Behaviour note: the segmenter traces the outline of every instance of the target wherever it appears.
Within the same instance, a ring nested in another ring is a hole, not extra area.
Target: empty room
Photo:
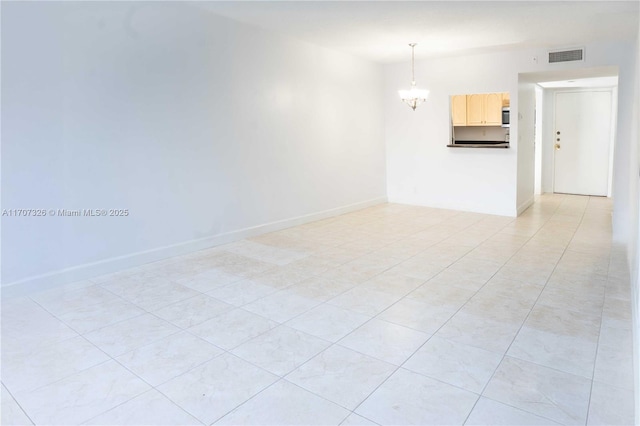
[[[1,425],[628,425],[640,423],[639,322],[640,144],[640,1],[54,1],[0,1],[1,263]]]

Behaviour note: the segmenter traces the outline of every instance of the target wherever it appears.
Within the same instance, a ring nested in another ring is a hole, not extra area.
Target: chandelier
[[[429,92],[428,90],[420,89],[416,87],[414,67],[414,49],[417,43],[412,43],[408,45],[412,47],[412,59],[411,63],[412,69],[412,76],[411,85],[410,89],[406,90],[399,90],[398,92],[402,101],[409,105],[414,111],[421,103],[425,102],[428,96]]]

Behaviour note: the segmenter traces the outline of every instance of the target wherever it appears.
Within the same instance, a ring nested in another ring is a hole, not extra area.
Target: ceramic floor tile
[[[286,326],[279,326],[239,346],[232,351],[235,355],[260,367],[276,375],[283,376],[308,360],[329,346],[330,342],[318,338]]]
[[[436,336],[460,343],[497,353],[504,353],[507,349],[515,337],[520,326],[478,317],[464,312],[457,312],[436,334]]]
[[[202,294],[165,307],[154,312],[155,315],[170,322],[175,325],[183,329],[188,328],[206,321],[234,308],[234,306],[218,300],[208,295]]]
[[[242,306],[264,297],[277,291],[276,288],[247,279],[235,282],[219,288],[207,293],[209,295],[219,300],[235,306]]]
[[[2,345],[3,349],[16,350],[21,350],[41,347],[77,336],[76,332],[31,300],[23,300],[14,304],[12,301],[3,300],[2,309],[2,319],[1,323]]]
[[[601,321],[601,316],[597,314],[578,313],[571,311],[540,305],[535,305],[525,323],[525,326],[539,330],[556,334],[576,337],[597,342],[598,335],[600,331]]]
[[[295,294],[299,296],[316,300],[323,302],[333,298],[355,287],[357,284],[344,280],[336,280],[320,277],[313,277],[302,282],[291,286],[287,288],[287,292]]]
[[[130,351],[179,331],[180,329],[165,321],[150,314],[146,314],[127,320],[96,330],[85,335],[88,340],[107,353],[112,356],[117,356]]]
[[[156,388],[172,401],[205,424],[209,425],[222,417],[273,383],[277,381],[278,377],[246,362],[230,354],[224,354]]]
[[[32,298],[38,303],[54,315],[62,314],[80,307],[89,306],[112,301],[118,300],[119,297],[97,285],[86,287],[69,291],[65,289],[55,289],[36,294]]]
[[[361,288],[384,292],[399,296],[403,296],[415,289],[424,283],[426,281],[419,278],[403,275],[399,273],[389,272],[384,272],[366,281],[358,286]]]
[[[430,280],[407,295],[407,297],[416,300],[427,303],[454,308],[459,308],[469,300],[477,291],[465,288],[457,287],[448,283],[444,283]]]
[[[467,313],[476,316],[480,318],[517,325],[521,325],[527,317],[534,305],[533,301],[515,299],[502,296],[498,294],[493,294],[490,292],[483,292],[482,290],[469,300],[469,302],[462,308],[461,312]]]
[[[268,319],[241,309],[234,309],[205,322],[188,329],[189,332],[202,338],[219,347],[229,350],[279,325],[277,322]]]
[[[502,355],[453,342],[434,336],[411,357],[403,366],[404,368],[476,393],[481,393],[502,359]]]
[[[508,426],[512,426],[516,425],[521,426],[559,425],[559,423],[501,403],[481,396],[464,425],[473,426],[498,425]]]
[[[92,425],[125,425],[136,426],[147,425],[168,426],[172,425],[179,426],[202,425],[202,423],[176,405],[163,395],[155,390],[150,390],[90,420],[83,424]]]
[[[328,301],[329,304],[347,309],[364,315],[375,316],[400,299],[400,296],[374,290],[364,288],[356,287]]]
[[[31,350],[22,350],[12,351],[5,349],[2,354],[2,381],[13,392],[29,391],[54,382],[108,360],[109,358],[106,354],[82,337],[76,337]]]
[[[410,357],[422,344],[426,342],[430,335],[422,332],[377,319],[373,319],[339,341],[340,345],[374,357],[396,365],[400,365]]]
[[[145,286],[138,291],[129,295],[123,296],[124,298],[148,311],[153,311],[191,297],[196,296],[200,293],[188,287],[171,282],[165,284],[152,287]]]
[[[622,347],[615,347],[615,348],[599,345],[597,354],[593,379],[602,383],[608,384],[613,386],[630,390],[634,389],[633,358],[633,350]]]
[[[406,297],[396,303],[377,316],[378,319],[400,325],[430,334],[434,333],[456,313],[458,307],[453,307],[449,305],[443,305],[436,303],[422,301]]]
[[[394,366],[343,347],[332,346],[286,376],[287,380],[312,392],[349,409],[354,409],[360,403],[395,370]]]
[[[54,383],[40,388],[34,391],[24,392],[15,394],[16,399],[29,415],[35,424],[79,424],[119,405],[150,389],[148,385],[113,360],[93,367]]]
[[[596,356],[597,342],[579,337],[551,333],[524,326],[519,332],[508,352],[510,356],[591,379],[593,375]]]
[[[312,275],[300,269],[289,266],[285,266],[272,269],[264,273],[255,276],[251,279],[257,283],[267,285],[279,289],[284,289],[309,279]]]
[[[570,310],[576,312],[585,312],[593,315],[602,312],[604,304],[604,288],[600,290],[594,289],[588,292],[576,292],[573,288],[569,288],[556,286],[547,286],[541,294],[537,303],[548,306],[557,308]]]
[[[584,424],[586,420],[591,388],[591,381],[585,378],[512,358],[507,356],[497,370],[484,392],[484,396],[502,402],[506,404],[564,424]]]
[[[399,369],[355,410],[356,413],[381,424],[408,425],[443,424],[462,424],[478,399],[478,395],[403,369]]]
[[[116,358],[116,360],[150,384],[156,386],[182,374],[195,367],[223,353],[221,349],[199,338],[185,332],[180,332],[156,341],[148,345],[141,347]]]
[[[371,317],[328,304],[322,304],[287,322],[286,325],[293,328],[321,338],[328,341],[335,342],[350,333],[361,325],[368,321]]]
[[[294,293],[283,290],[260,299],[244,306],[243,309],[281,323],[285,322],[307,311],[321,303],[318,300],[300,296]]]
[[[263,391],[215,423],[217,425],[259,424],[264,425],[337,425],[349,414],[348,410],[296,386],[284,380],[281,380]]]
[[[191,277],[182,280],[178,279],[176,282],[186,287],[188,287],[199,292],[206,293],[238,281],[244,279],[236,275],[228,274],[214,268],[206,270]]]
[[[0,424],[5,425],[17,425],[15,426],[29,425],[33,424],[26,414],[5,387],[4,385],[1,385],[1,392],[0,419]]]
[[[103,327],[144,314],[146,311],[123,299],[119,298],[118,299],[103,303],[87,306],[80,305],[57,316],[61,320],[70,327],[79,333],[84,334]]]
[[[589,409],[587,425],[629,425],[634,424],[635,419],[634,414],[634,400],[633,391],[619,388],[598,382],[594,380],[591,396],[591,403]]]
[[[354,413],[351,413],[339,426],[376,426],[377,424],[361,416]]]
[[[115,375],[113,393],[100,383],[83,388],[77,416],[95,423],[170,423],[212,422],[238,408],[226,421],[256,423],[254,409],[280,407],[261,414],[263,421],[300,423],[301,415],[323,420],[335,404],[351,410],[376,391],[362,406],[377,418],[353,413],[338,420],[328,415],[325,424],[418,423],[462,423],[468,389],[480,393],[495,361],[509,349],[509,356],[497,369],[467,423],[585,423],[592,371],[594,380],[588,423],[629,423],[628,396],[633,387],[632,317],[628,267],[624,249],[611,244],[611,199],[545,193],[517,219],[388,203],[345,214],[56,288],[43,293],[1,300],[3,376],[16,400],[3,395],[3,420],[15,414],[22,423],[21,408],[41,423],[63,418],[65,424],[77,422],[67,396],[82,385],[67,383],[73,376],[96,382],[89,372],[109,362],[93,342],[151,383],[183,383],[172,390],[178,401],[154,392],[141,395],[119,391],[131,377],[115,367],[103,374],[106,380]],[[397,374],[405,377],[392,392],[396,367],[375,357],[398,363],[411,356]],[[270,387],[278,378],[255,364],[282,374],[294,368],[280,385]],[[49,389],[51,402],[24,404],[33,396],[44,398],[43,389]],[[449,407],[448,400],[457,401],[456,392],[462,392],[462,407]],[[218,358],[235,360],[226,372]],[[259,386],[254,386],[245,375],[257,374]],[[234,350],[251,363],[220,350]],[[289,406],[281,393],[298,402]],[[238,375],[241,379],[236,390],[231,383]],[[287,384],[289,378],[306,391]],[[432,339],[420,346],[423,336]]]

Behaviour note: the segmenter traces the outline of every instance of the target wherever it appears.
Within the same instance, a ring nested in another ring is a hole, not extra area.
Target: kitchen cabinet
[[[502,95],[502,107],[510,107],[510,96],[509,92],[503,92]]]
[[[503,93],[488,93],[486,94],[472,94],[466,96],[466,126],[500,126],[502,123],[502,111]]]
[[[467,126],[467,95],[455,95],[451,97],[452,118],[452,122],[454,126]]]

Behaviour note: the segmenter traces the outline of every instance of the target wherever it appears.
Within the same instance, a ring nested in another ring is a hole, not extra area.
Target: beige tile
[[[33,424],[3,384],[1,388],[0,423],[4,425],[31,425]]]
[[[283,325],[268,331],[235,348],[232,353],[241,358],[270,372],[279,376],[283,376],[302,364],[329,346],[331,343],[298,330]]]
[[[617,387],[594,381],[592,390],[587,425],[629,425],[634,424],[635,419],[634,412],[634,396],[632,390],[617,388]]]
[[[57,316],[60,320],[79,333],[84,334],[103,327],[144,314],[146,311],[135,305],[123,299],[119,298],[104,303],[100,303],[93,305],[80,305]]]
[[[249,311],[278,322],[283,323],[307,311],[320,304],[319,300],[301,296],[285,289],[276,293],[271,294],[244,306],[243,309]]]
[[[23,348],[11,350],[3,347],[2,360],[2,382],[13,392],[31,391],[69,376],[81,371],[109,360],[106,354],[82,337],[78,336],[48,345],[31,349]]]
[[[328,301],[327,303],[336,306],[340,307],[365,315],[374,316],[381,312],[394,303],[399,300],[400,296],[395,295],[384,292],[358,287],[356,287]]]
[[[566,336],[570,336],[592,341],[597,342],[600,329],[601,317],[599,314],[589,313],[578,313],[563,309],[550,307],[543,305],[535,305],[525,323],[525,326],[542,331]]]
[[[23,407],[35,424],[80,424],[137,396],[150,389],[148,385],[114,361],[111,360],[78,373],[33,391],[19,393],[15,395],[17,401]]]
[[[331,342],[335,342],[350,333],[370,319],[371,317],[342,308],[327,304],[322,304],[287,322],[286,325],[290,327],[304,332]]]
[[[569,373],[579,375],[592,380],[596,356],[597,342],[577,336],[558,334],[525,326],[519,332],[508,352],[510,356]]]
[[[395,366],[340,346],[332,346],[286,376],[286,380],[351,410],[356,407],[395,370]]]
[[[402,299],[378,315],[378,319],[400,325],[429,334],[433,334],[453,316],[459,307],[438,303],[433,301],[425,302],[407,297]]]
[[[278,377],[259,368],[230,354],[224,354],[158,387],[158,390],[176,404],[205,424],[209,425],[216,421],[235,408],[273,383],[277,381]]]
[[[476,393],[481,393],[502,359],[502,355],[465,345],[453,342],[434,336],[421,347],[403,366],[404,368],[430,377]]]
[[[501,364],[482,395],[503,403],[564,424],[584,424],[587,418],[587,413],[591,388],[591,381],[585,378],[512,358],[507,356]]]
[[[438,424],[463,424],[478,398],[478,395],[404,369],[400,369],[378,388],[354,412],[380,424],[411,425]]]
[[[515,337],[520,327],[518,324],[509,323],[483,318],[464,312],[457,312],[436,334],[436,336],[449,340],[493,352],[503,354],[507,349]]]
[[[393,364],[400,365],[410,357],[430,336],[429,334],[377,319],[372,319],[339,341],[340,345]]]
[[[516,425],[523,426],[558,425],[561,424],[553,421],[502,403],[483,397],[481,397],[474,408],[464,425],[475,426],[495,425],[512,426]]]
[[[223,353],[221,349],[199,338],[185,332],[179,332],[129,352],[116,358],[118,362],[153,386],[157,386],[188,371],[193,368]]]
[[[204,339],[217,346],[227,350],[231,349],[277,326],[278,323],[263,317],[241,309],[234,309],[188,329],[189,332]]]
[[[234,308],[234,306],[216,299],[208,295],[202,294],[183,300],[160,309],[154,312],[155,315],[170,322],[179,327],[185,329],[201,323],[217,316]]]
[[[348,410],[336,404],[326,400],[282,379],[268,388],[215,423],[217,425],[259,424],[264,425],[337,425],[349,414]]]
[[[104,413],[93,418],[84,424],[91,425],[126,425],[135,426],[146,425],[171,426],[169,425],[182,426],[201,425],[203,424],[156,390],[152,389]]]
[[[85,335],[86,339],[108,354],[113,357],[120,355],[175,333],[179,331],[179,328],[161,319],[150,314],[145,314],[91,332]]]

